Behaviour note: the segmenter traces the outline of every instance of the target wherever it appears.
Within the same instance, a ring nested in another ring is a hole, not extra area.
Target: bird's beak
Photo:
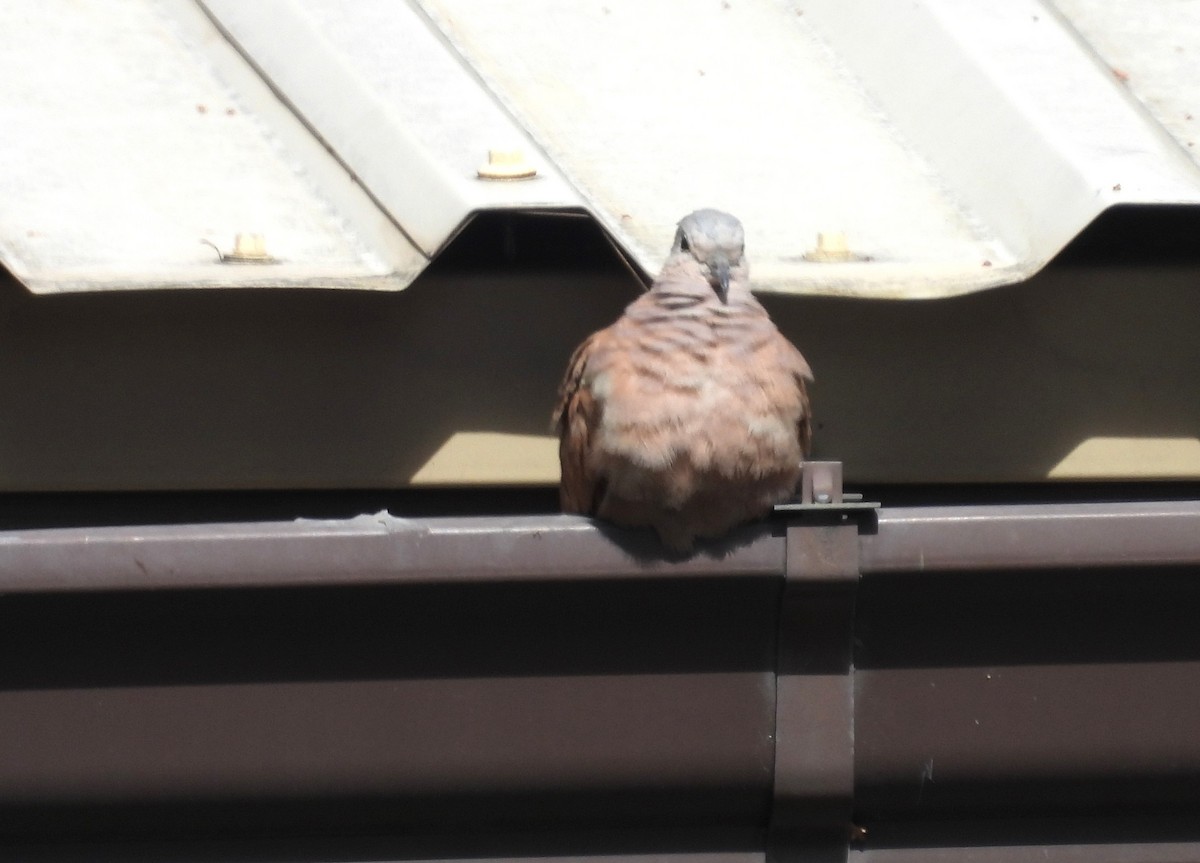
[[[714,286],[719,299],[723,304],[727,304],[730,278],[730,268],[729,264],[726,260],[722,259],[715,264],[714,268],[717,284]]]

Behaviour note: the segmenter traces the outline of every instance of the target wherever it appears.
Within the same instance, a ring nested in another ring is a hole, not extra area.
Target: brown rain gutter
[[[702,554],[678,563],[659,559],[652,540],[620,534],[620,545],[586,519],[570,516],[399,519],[383,513],[349,520],[29,530],[0,533],[0,587],[1,591],[128,590],[215,587],[275,587],[309,585],[542,580],[721,575],[782,575],[786,553],[782,527],[746,530],[718,556]],[[860,572],[974,571],[1025,568],[1195,564],[1200,561],[1200,501],[887,508],[860,535]]]
[[[423,844],[396,856],[500,857],[531,841],[540,855],[669,852],[688,856],[888,855],[985,836],[1014,851],[1039,830],[1059,843],[1166,839],[1147,832],[1152,819],[1173,818],[1170,836],[1200,843],[1200,645],[1194,622],[1200,615],[1200,501],[914,508],[781,514],[710,554],[664,562],[646,537],[611,531],[574,517],[396,519],[384,514],[339,521],[35,530],[0,533],[0,842],[98,841],[126,837],[419,835]]]

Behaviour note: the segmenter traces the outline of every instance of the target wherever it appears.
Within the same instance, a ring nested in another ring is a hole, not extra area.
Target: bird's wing
[[[811,402],[808,393],[808,386],[814,379],[810,366],[796,347],[780,333],[777,343],[784,356],[784,366],[791,371],[797,392],[799,405],[799,415],[797,423],[797,434],[803,456],[807,457],[811,451],[812,435],[812,423]]]
[[[552,421],[560,437],[560,462],[561,468],[560,501],[563,512],[593,514],[598,503],[599,483],[588,467],[588,455],[591,448],[591,436],[599,421],[599,404],[584,379],[585,370],[598,341],[602,341],[605,331],[600,331],[587,339],[575,350],[568,364],[567,370],[559,389],[558,400],[552,416]]]
[[[797,432],[803,456],[807,458],[811,451],[813,429],[812,424],[811,403],[807,391],[806,382],[811,381],[811,377],[806,378],[798,375],[796,380],[800,395],[801,413],[797,425]]]

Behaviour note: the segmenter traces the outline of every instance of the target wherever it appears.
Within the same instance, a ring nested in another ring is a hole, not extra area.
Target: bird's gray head
[[[699,265],[704,276],[722,303],[728,302],[728,297],[731,273],[744,278],[746,265],[744,257],[744,230],[739,220],[730,214],[714,209],[700,209],[684,217],[679,223],[671,256],[689,256]]]

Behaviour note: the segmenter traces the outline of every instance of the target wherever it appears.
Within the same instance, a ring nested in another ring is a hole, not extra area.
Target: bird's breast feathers
[[[749,464],[770,465],[798,463],[802,455],[796,429],[807,410],[798,380],[782,371],[723,362],[721,350],[703,360],[688,356],[676,358],[670,374],[630,373],[637,364],[636,352],[615,353],[612,363],[601,363],[586,375],[584,383],[596,400],[598,418],[593,451],[601,459],[613,454],[649,470],[661,470],[683,459],[702,472],[714,465],[728,465],[730,472],[744,472]]]

